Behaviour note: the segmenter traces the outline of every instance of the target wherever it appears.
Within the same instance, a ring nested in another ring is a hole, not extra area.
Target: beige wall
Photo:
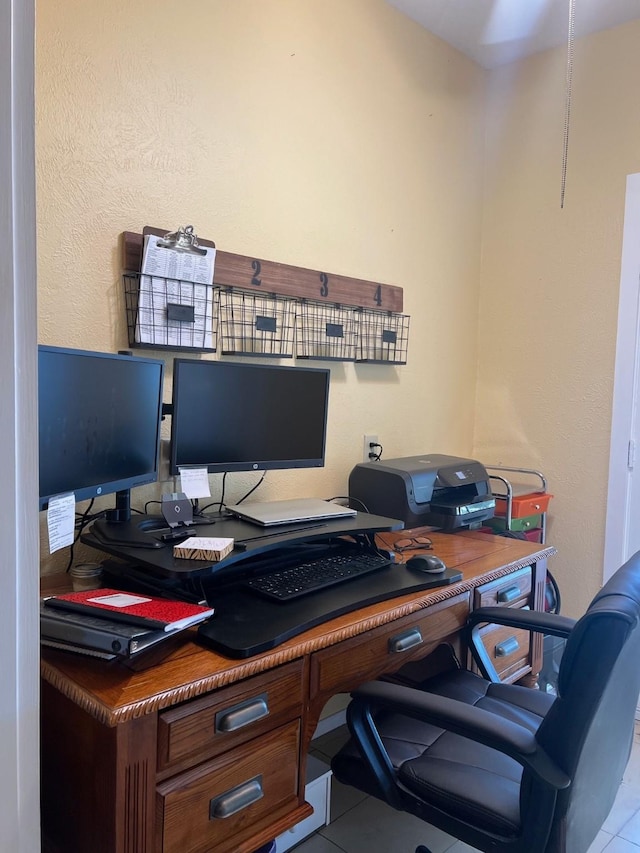
[[[636,83],[640,80],[639,21],[582,40],[576,45],[565,207],[559,209],[566,56],[562,49],[533,58],[519,67],[508,67],[491,74],[488,122],[476,430],[474,453],[484,461],[543,469],[554,495],[548,539],[559,548],[551,566],[561,585],[568,615],[579,615],[601,584],[622,233],[626,176],[640,170],[640,113]]]
[[[37,7],[37,147],[39,282],[39,339],[42,343],[111,351],[127,346],[118,246],[119,233],[149,224],[171,229],[189,223],[224,250],[397,285],[404,289],[405,312],[412,316],[407,367],[333,364],[326,468],[311,471],[271,472],[255,497],[328,496],[346,493],[348,471],[361,460],[363,432],[378,433],[386,458],[428,451],[465,455],[472,449],[476,373],[485,72],[379,0],[206,0],[181,6],[165,1],[119,0],[100,6],[76,0],[42,0]],[[235,475],[227,480],[227,500],[239,498],[256,477]],[[219,494],[219,479],[211,477],[213,496]],[[61,562],[44,560],[46,570]]]
[[[554,495],[548,539],[560,549],[553,563],[568,614],[580,613],[602,580],[602,560],[625,175],[640,170],[640,119],[635,82],[640,78],[639,23],[630,24],[580,41],[576,46],[566,201],[559,209],[566,60],[562,48],[488,74],[378,0],[201,0],[181,15],[171,3],[113,2],[101,9],[74,0],[38,3],[37,130],[40,341],[113,351],[126,345],[117,235],[150,224],[172,228],[189,222],[225,250],[400,285],[412,320],[407,367],[333,365],[326,469],[269,474],[259,493],[265,500],[283,496],[344,494],[349,470],[360,458],[363,432],[378,433],[387,458],[426,451],[473,455],[486,462],[543,470]],[[226,496],[237,499],[255,480],[236,474]]]

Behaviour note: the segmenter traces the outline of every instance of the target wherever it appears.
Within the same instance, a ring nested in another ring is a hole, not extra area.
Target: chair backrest
[[[628,759],[633,739],[636,708],[640,691],[640,551],[620,568],[595,597],[584,616],[577,622],[567,642],[558,677],[558,697],[538,730],[537,740],[572,779],[571,786],[559,796],[549,850],[557,849],[558,838],[565,836],[565,850],[586,850],[606,819],[617,793]],[[526,784],[523,788],[523,797],[527,797]]]

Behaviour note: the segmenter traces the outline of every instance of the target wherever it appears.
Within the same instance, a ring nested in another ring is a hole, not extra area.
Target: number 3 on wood
[[[329,281],[328,277],[326,273],[322,272],[320,275],[321,288],[320,289],[320,295],[323,297],[327,297],[329,293],[328,283]]]

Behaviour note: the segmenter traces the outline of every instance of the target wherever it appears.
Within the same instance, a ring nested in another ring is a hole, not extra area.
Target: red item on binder
[[[213,608],[193,603],[112,589],[103,588],[56,595],[49,597],[45,600],[46,606],[71,611],[90,614],[96,617],[103,616],[108,619],[145,627],[154,630],[172,631],[200,623],[214,614]]]

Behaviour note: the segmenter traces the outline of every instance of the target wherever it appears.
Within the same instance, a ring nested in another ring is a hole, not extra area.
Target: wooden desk
[[[306,755],[324,704],[331,696],[425,658],[442,642],[449,642],[466,659],[459,634],[470,610],[482,603],[543,608],[546,561],[555,549],[522,541],[468,532],[454,535],[432,534],[435,553],[464,574],[461,582],[426,592],[402,596],[334,619],[256,657],[240,661],[227,659],[188,640],[159,665],[140,674],[115,665],[50,650],[42,651],[42,815],[44,835],[51,850],[76,853],[250,853],[312,813],[304,798]],[[524,651],[506,658],[506,677],[534,683],[541,664],[541,638],[530,644],[527,636]],[[417,628],[423,639],[402,653],[396,650],[395,638]],[[210,812],[224,813],[237,794],[255,802],[226,817],[210,817]],[[407,535],[405,531],[381,536],[388,544]]]

